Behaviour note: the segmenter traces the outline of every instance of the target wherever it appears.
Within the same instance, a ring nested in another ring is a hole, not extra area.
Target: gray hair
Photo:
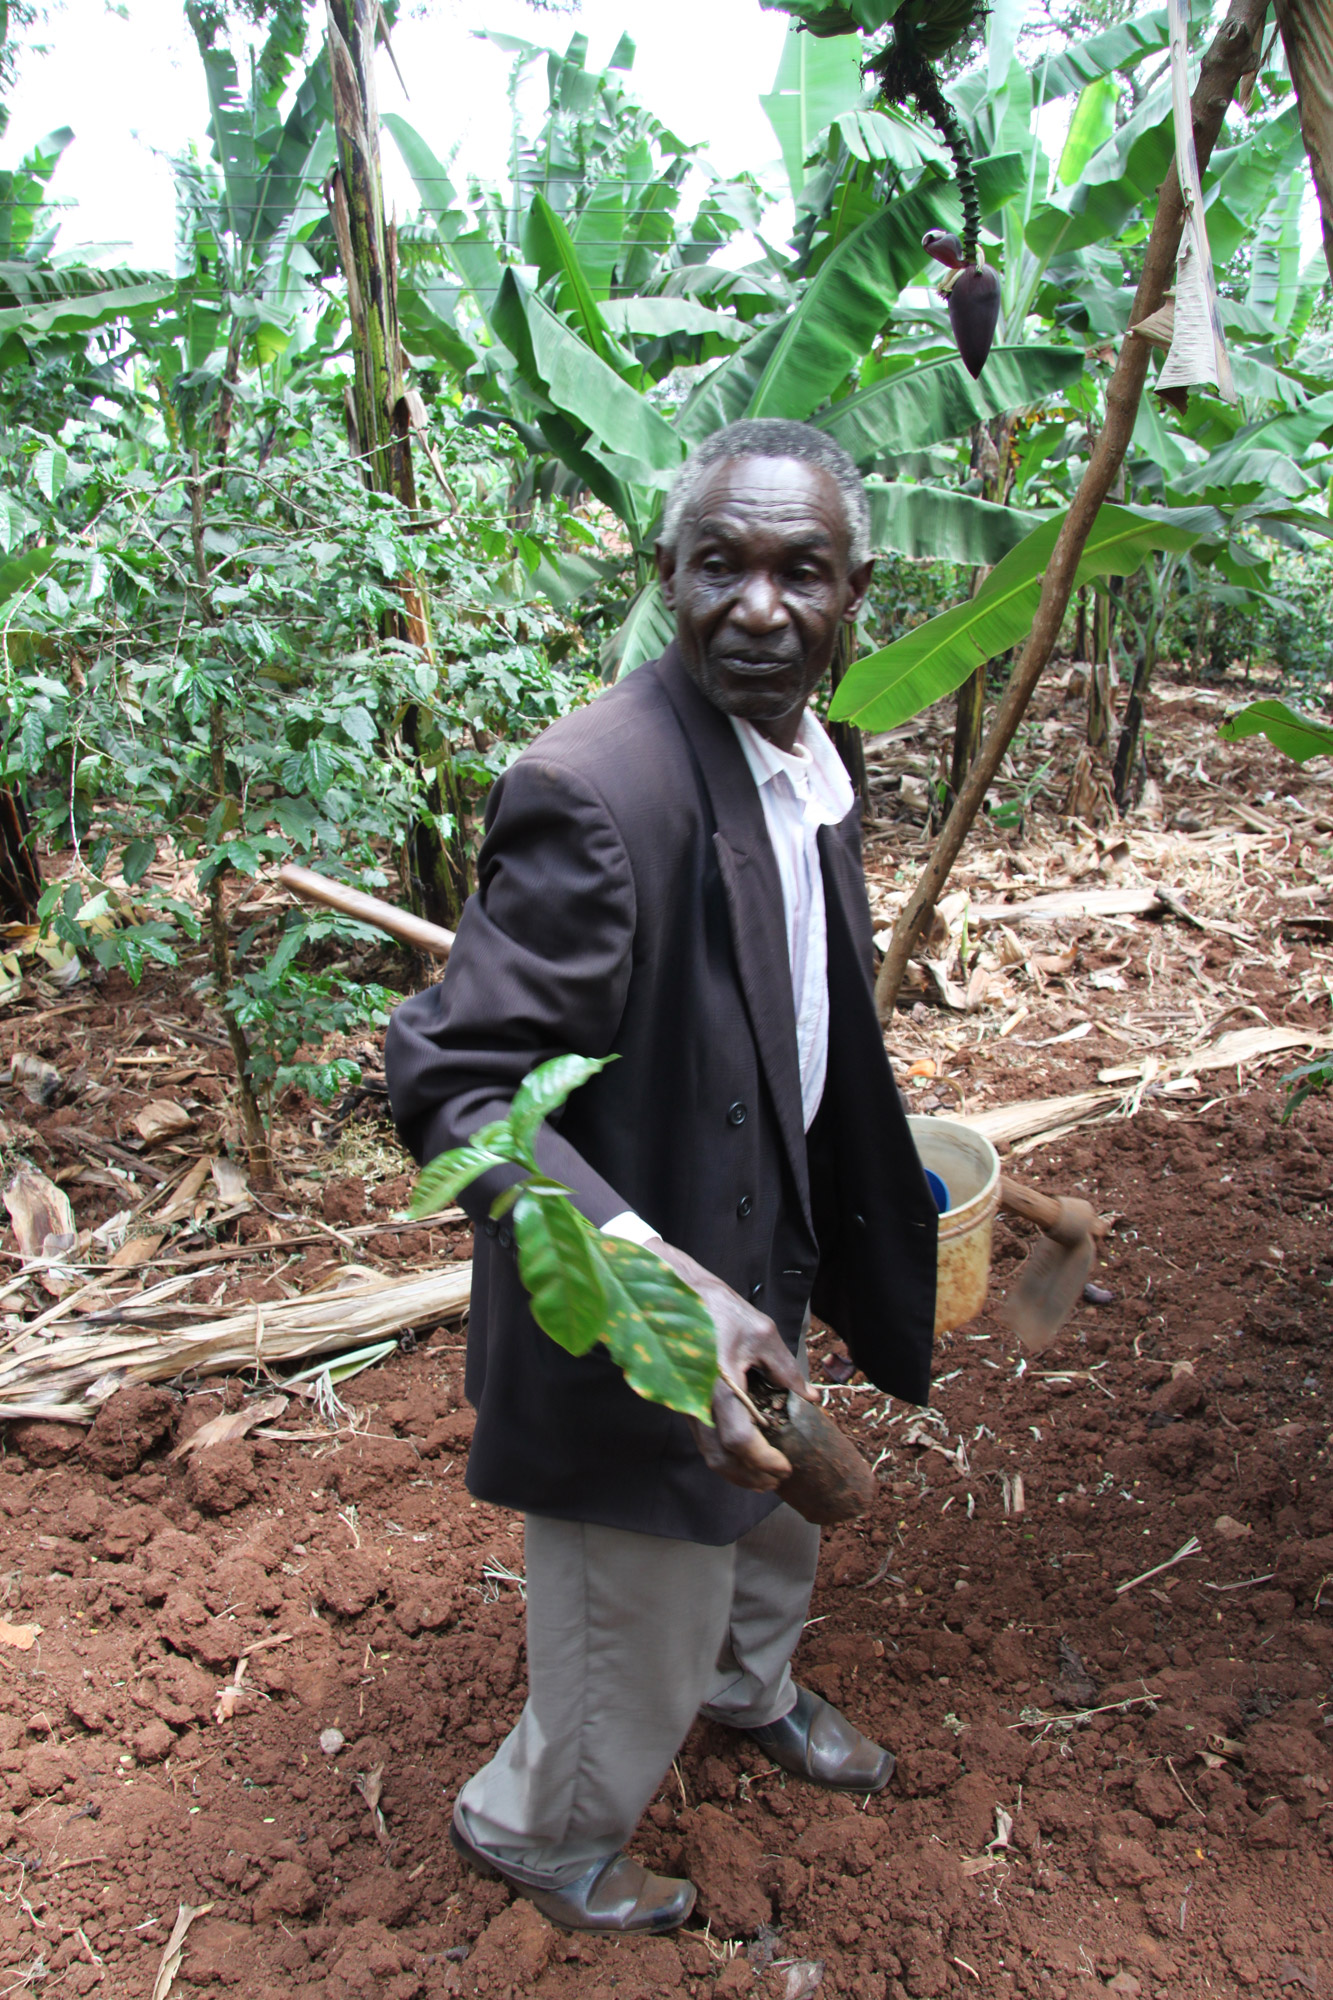
[[[675,551],[683,518],[694,504],[710,470],[723,461],[753,457],[798,460],[824,469],[835,482],[841,498],[847,530],[849,567],[855,569],[871,556],[870,510],[863,481],[850,455],[827,434],[806,423],[777,419],[753,419],[732,423],[711,434],[690,453],[675,476],[667,494],[660,540],[665,548]]]

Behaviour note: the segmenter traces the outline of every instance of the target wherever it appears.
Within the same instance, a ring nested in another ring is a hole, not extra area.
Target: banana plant
[[[211,164],[188,155],[177,162],[179,294],[177,322],[162,331],[176,337],[187,427],[210,405],[215,447],[225,457],[243,356],[276,373],[276,387],[314,340],[320,266],[309,246],[316,233],[328,234],[327,211],[321,191],[335,153],[328,65],[321,49],[300,78],[285,117],[278,115],[305,46],[306,24],[301,0],[285,0],[274,10],[262,49],[251,57],[249,79],[243,87],[234,54],[221,38],[221,17],[199,0],[190,0],[186,10],[202,61],[210,105]]]
[[[1296,710],[1283,700],[1269,697],[1250,703],[1225,720],[1219,727],[1219,735],[1228,742],[1236,742],[1261,733],[1287,757],[1302,765],[1317,756],[1333,756],[1333,722]]]
[[[40,355],[63,354],[68,360],[83,361],[90,333],[122,321],[142,322],[171,297],[175,286],[169,275],[106,267],[89,261],[87,252],[75,258],[62,256],[56,247],[61,210],[47,201],[48,182],[75,133],[67,126],[50,133],[26,154],[17,168],[0,171],[0,371],[20,366]],[[103,394],[105,382],[89,388]]]
[[[830,708],[831,719],[856,723],[863,730],[883,731],[893,728],[957,689],[980,668],[1012,646],[1030,630],[1040,596],[1042,578],[1063,520],[1058,516],[1042,523],[1000,560],[974,597],[931,619],[888,646],[853,663],[835,693]],[[1161,510],[1107,505],[1101,508],[1077,571],[1078,585],[1098,577],[1132,575],[1152,550],[1183,552],[1224,532],[1223,518],[1213,507]]]

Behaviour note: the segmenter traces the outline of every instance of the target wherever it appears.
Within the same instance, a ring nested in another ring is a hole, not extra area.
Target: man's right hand
[[[694,1427],[700,1451],[709,1467],[736,1485],[758,1491],[774,1491],[791,1472],[790,1462],[763,1438],[735,1391],[744,1388],[747,1371],[756,1366],[775,1384],[813,1401],[813,1394],[773,1322],[686,1253],[657,1237],[646,1243],[702,1300],[715,1324],[719,1373],[712,1397],[714,1428],[695,1422]]]

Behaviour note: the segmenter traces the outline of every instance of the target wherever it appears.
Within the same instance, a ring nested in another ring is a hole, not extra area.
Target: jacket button
[[[752,1300],[757,1300],[763,1292],[764,1287],[762,1281],[752,1286],[750,1290],[750,1296]]]
[[[851,1217],[852,1222],[860,1229],[866,1229],[865,1217],[859,1213],[853,1213]]]
[[[498,1227],[497,1238],[500,1247],[507,1250],[512,1246],[514,1240],[511,1225],[503,1224]]]
[[[499,1224],[496,1219],[488,1217],[483,1224],[484,1232],[488,1238],[495,1239],[499,1233]]]
[[[737,1204],[736,1212],[739,1219],[747,1219],[752,1212],[753,1204],[750,1196],[746,1195],[741,1197]]]
[[[747,1107],[743,1101],[737,1100],[730,1105],[726,1114],[727,1122],[733,1126],[738,1127],[744,1123],[747,1115]]]

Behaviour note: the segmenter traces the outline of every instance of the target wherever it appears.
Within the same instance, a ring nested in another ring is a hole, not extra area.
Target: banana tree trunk
[[[829,735],[846,769],[864,816],[868,800],[868,785],[863,734],[854,724],[832,722],[829,726]],[[843,626],[840,631],[831,667],[830,692],[835,692],[851,661],[852,639],[850,628]]]
[[[984,662],[959,688],[956,699],[955,722],[949,779],[949,802],[958,796],[980,749],[983,738],[987,666]]]
[[[1098,755],[1105,755],[1109,746],[1111,715],[1110,686],[1110,667],[1108,662],[1098,661],[1090,665],[1088,686],[1086,742],[1089,750]]]
[[[1144,636],[1143,650],[1135,669],[1116,752],[1113,776],[1114,795],[1117,808],[1123,813],[1130,802],[1139,761],[1147,693],[1157,658],[1155,619],[1151,618]]]
[[[1093,633],[1093,664],[1109,665],[1113,625],[1113,605],[1108,588],[1094,594]]]
[[[1106,419],[1047,566],[1031,633],[1014,668],[987,737],[908,902],[897,922],[875,986],[879,1018],[886,1022],[892,1014],[910,955],[933,909],[1058,640],[1088,537],[1122,467],[1141,401],[1150,353],[1147,341],[1127,333],[1108,386]],[[1192,101],[1192,124],[1200,168],[1206,165],[1239,82],[1259,53],[1268,0],[1233,0],[1206,54]],[[1164,179],[1129,322],[1138,323],[1161,305],[1175,271],[1185,212],[1175,161]]]
[[[1301,130],[1318,197],[1326,259],[1333,275],[1333,16],[1326,0],[1276,0],[1276,16],[1297,98]]]
[[[396,230],[385,222],[374,63],[375,32],[380,16],[379,0],[327,0],[329,51],[338,157],[329,190],[330,210],[347,288],[355,376],[348,401],[348,433],[366,485],[417,509],[411,438],[424,425],[426,413],[418,393],[405,383],[398,319]],[[410,840],[410,877],[420,913],[433,922],[456,928],[469,885],[461,801],[453,762],[447,752],[435,763],[421,711],[412,707],[404,719],[403,738],[426,774],[426,808]],[[402,610],[388,618],[389,636],[409,642],[437,667],[428,602],[413,580],[401,585]]]
[[[947,798],[948,807],[952,807],[982,746],[988,666],[984,662],[958,690]],[[985,501],[1006,505],[1013,474],[1011,446],[1016,417],[1007,413],[989,423],[976,426],[973,433],[972,467],[981,474],[981,496]],[[973,572],[971,594],[974,598],[991,571],[989,566],[979,566]]]

